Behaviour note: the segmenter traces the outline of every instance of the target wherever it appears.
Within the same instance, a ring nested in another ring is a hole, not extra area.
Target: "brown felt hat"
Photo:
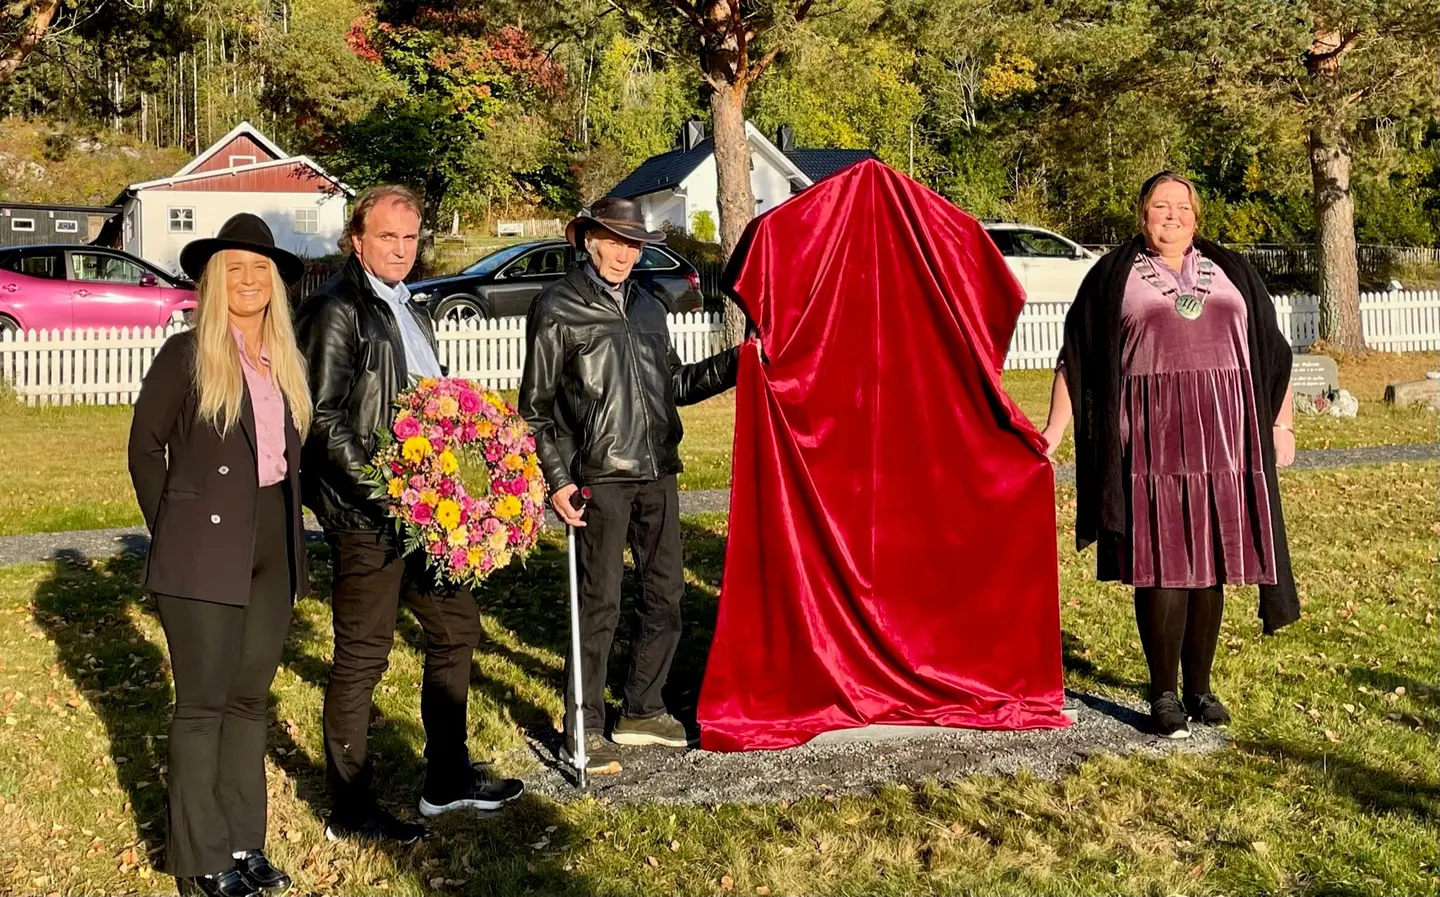
[[[583,210],[566,226],[566,240],[577,248],[583,248],[581,241],[586,230],[597,226],[628,240],[644,244],[661,243],[665,240],[665,233],[646,230],[639,204],[632,200],[615,197],[605,197],[593,203],[588,210]]]

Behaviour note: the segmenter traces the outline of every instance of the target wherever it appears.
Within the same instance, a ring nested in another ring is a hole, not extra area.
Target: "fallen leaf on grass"
[[[670,851],[674,852],[678,852],[681,846],[679,840],[672,840],[668,846]]]
[[[732,877],[728,875],[724,875],[720,880],[720,885],[721,889],[728,892],[734,890],[734,881]]]
[[[757,886],[755,890],[756,895],[760,895],[762,897],[771,893],[771,889],[767,886]]]
[[[1252,849],[1257,855],[1264,856],[1268,855],[1269,849],[1268,843],[1264,841],[1256,841],[1251,843]]]
[[[656,857],[652,855],[648,855],[645,860],[646,864],[652,867],[658,867],[660,861]]]
[[[1337,743],[1341,741],[1340,736],[1333,731],[1328,729],[1324,731],[1324,735],[1328,741]]]

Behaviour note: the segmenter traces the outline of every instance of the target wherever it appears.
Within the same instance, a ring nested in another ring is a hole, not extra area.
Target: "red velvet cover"
[[[705,750],[783,749],[826,731],[878,723],[1009,729],[1064,726],[1053,474],[1038,433],[1002,389],[1000,371],[1024,295],[977,221],[938,195],[877,161],[865,161],[830,178],[753,222],[728,272],[729,288],[758,327],[767,363],[753,340],[743,348],[738,393],[730,525],[718,622],[698,709]]]

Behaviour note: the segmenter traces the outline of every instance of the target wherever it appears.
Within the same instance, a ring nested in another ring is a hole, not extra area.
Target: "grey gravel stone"
[[[1166,740],[1142,731],[1149,715],[1143,706],[1123,698],[1118,702],[1100,696],[1075,694],[1081,705],[1076,724],[1066,729],[1017,731],[951,730],[889,726],[827,734],[801,746],[784,750],[726,753],[658,748],[621,748],[623,773],[612,776],[591,776],[585,793],[576,788],[569,770],[555,759],[559,736],[555,732],[530,733],[531,756],[540,768],[524,775],[528,792],[568,802],[588,794],[612,804],[658,803],[673,804],[767,803],[810,796],[868,794],[885,785],[918,785],[926,781],[950,782],[976,775],[1010,775],[1023,771],[1050,781],[1094,755],[1205,753],[1225,747],[1229,741],[1222,731],[1196,726],[1190,739]]]

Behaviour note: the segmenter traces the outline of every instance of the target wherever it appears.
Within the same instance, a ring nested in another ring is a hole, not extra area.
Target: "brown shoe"
[[[588,733],[585,737],[586,773],[603,775],[610,774],[619,774],[622,770],[619,751],[602,736],[595,733]],[[560,755],[562,761],[574,767],[574,746],[572,737],[567,734]]]

